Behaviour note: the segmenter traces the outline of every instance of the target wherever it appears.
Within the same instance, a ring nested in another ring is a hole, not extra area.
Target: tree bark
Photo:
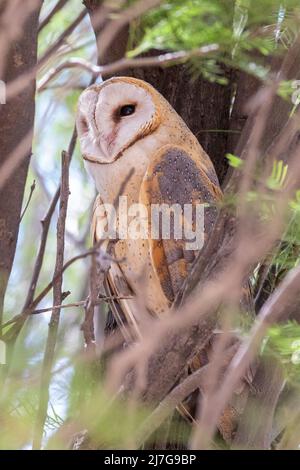
[[[13,170],[11,175],[0,190],[0,251],[1,255],[0,262],[0,325],[3,309],[4,297],[14,258],[19,229],[21,209],[31,151],[24,142],[24,155],[19,163]],[[0,167],[7,161],[14,150],[33,129],[35,106],[35,81],[31,81],[21,92],[5,104],[0,105]],[[2,79],[6,84],[15,79],[30,69],[36,64],[37,56],[37,42],[39,14],[42,4],[42,0],[36,2],[35,8],[29,15],[23,26],[21,34],[9,44],[6,67]],[[2,2],[2,13],[8,1]]]

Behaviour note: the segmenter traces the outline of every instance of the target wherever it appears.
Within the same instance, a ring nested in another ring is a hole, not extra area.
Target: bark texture
[[[28,168],[31,152],[26,144],[24,148],[24,157],[14,169],[12,175],[0,190],[0,264],[0,311],[2,312],[5,293],[14,258],[19,229],[20,216]],[[5,104],[0,104],[0,167],[8,159],[15,148],[33,129],[35,106],[35,83],[33,80],[24,90]],[[36,64],[37,56],[37,40],[39,15],[42,1],[38,1],[35,9],[28,17],[19,36],[9,44],[6,67],[2,79],[6,84],[12,81],[30,69]],[[1,5],[3,11],[8,0]]]

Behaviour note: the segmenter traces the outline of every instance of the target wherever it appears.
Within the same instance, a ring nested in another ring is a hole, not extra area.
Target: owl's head
[[[94,85],[86,89],[81,95],[79,99],[76,123],[83,157],[89,161],[99,163],[111,163],[120,157],[124,151],[136,142],[155,130],[160,122],[160,96],[151,85],[141,80],[127,77],[118,77],[107,80],[102,85]]]

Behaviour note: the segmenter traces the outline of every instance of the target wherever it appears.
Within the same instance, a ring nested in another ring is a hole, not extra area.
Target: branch
[[[87,297],[87,299],[80,301],[68,304],[63,304],[46,308],[39,309],[32,311],[32,315],[49,312],[54,310],[57,309],[61,309],[77,307],[84,307],[87,303],[89,299]],[[116,300],[126,300],[134,298],[131,296],[100,296],[99,300],[94,300],[94,305],[98,305],[103,304],[101,303],[105,301]]]
[[[53,215],[60,195],[60,185],[56,191],[51,202],[48,210],[42,222],[42,231],[40,243],[35,263],[31,280],[24,305],[20,314],[14,317],[11,322],[16,324],[14,328],[9,331],[7,335],[1,335],[1,339],[10,343],[11,350],[13,349],[13,345],[21,329],[32,309],[36,307],[37,303],[34,299],[36,288],[41,271],[44,258],[48,234],[51,221]],[[72,157],[75,148],[77,136],[76,129],[74,128],[68,148],[68,154]],[[49,292],[52,287],[53,279],[51,282],[51,287],[44,289],[44,294],[40,299],[41,293],[38,297],[39,301]],[[9,371],[9,359],[8,357],[7,368]]]
[[[133,21],[138,18],[139,18],[149,10],[158,6],[162,3],[162,0],[139,0],[130,5],[129,5],[127,9],[121,10],[117,16],[115,12],[114,19],[106,23],[103,30],[99,32],[96,37],[97,43],[98,54],[102,59],[106,52],[111,45],[118,34],[122,29],[128,25]],[[93,29],[97,32],[97,27],[93,20]]]
[[[80,307],[84,307],[88,303],[88,299],[84,300],[67,304],[62,304],[44,308],[38,309],[31,311],[30,315],[35,315],[43,313],[51,312],[58,309],[63,309]],[[125,300],[132,299],[132,296],[100,296],[100,299],[95,301],[95,305],[99,305],[106,301],[117,300]],[[3,330],[4,329],[12,324],[16,323],[21,317],[20,313],[2,325]]]
[[[50,81],[62,71],[71,68],[81,68],[92,73],[94,77],[98,76],[103,77],[111,75],[117,72],[131,68],[162,66],[172,65],[178,63],[183,63],[194,57],[203,57],[217,51],[220,47],[216,44],[213,44],[189,51],[182,51],[166,53],[151,57],[129,58],[124,58],[107,65],[99,66],[93,64],[81,58],[71,59],[49,70],[47,74],[41,79],[38,85],[38,91],[40,92],[44,90]]]
[[[199,389],[203,392],[205,390],[208,377],[210,377],[211,369],[215,365],[210,363],[195,371],[175,387],[170,392],[145,421],[138,430],[137,439],[137,447],[139,448],[155,431],[185,399],[187,397],[197,389]],[[237,350],[235,345],[228,348],[224,353],[219,368],[224,369],[232,358],[233,354]]]
[[[58,0],[58,1],[51,11],[49,13],[45,18],[46,19],[42,20],[40,24],[38,29],[38,33],[40,33],[48,24],[52,19],[66,4],[69,0]]]
[[[300,266],[292,270],[273,294],[269,298],[261,310],[248,338],[240,346],[229,367],[223,383],[219,388],[215,395],[210,397],[209,411],[210,415],[207,421],[204,416],[193,439],[192,448],[205,448],[207,447],[213,433],[215,424],[238,383],[245,373],[254,358],[263,339],[268,329],[271,325],[280,321],[287,321],[290,311],[295,309],[295,301],[300,305],[299,291],[300,279]]]
[[[27,310],[33,301],[34,296],[37,284],[41,270],[45,253],[47,239],[50,225],[53,214],[54,214],[55,208],[59,199],[60,189],[59,187],[55,193],[45,217],[41,222],[42,224],[42,232],[40,244],[37,256],[34,267],[33,273],[29,287],[26,299],[24,304],[23,311]]]
[[[49,329],[44,357],[41,379],[39,403],[34,434],[33,445],[33,449],[40,449],[42,444],[43,431],[46,418],[49,398],[49,389],[51,378],[51,371],[53,363],[57,338],[60,313],[60,308],[53,310],[49,325]],[[64,256],[65,236],[65,229],[69,192],[69,171],[70,157],[67,152],[62,152],[62,159],[61,187],[60,196],[60,207],[59,216],[57,224],[57,248],[56,261],[54,273],[54,277],[53,296],[54,305],[60,304],[63,298],[62,289],[62,285],[63,279],[62,274]]]
[[[250,388],[247,403],[238,424],[237,430],[234,436],[233,443],[233,448],[246,449],[269,449],[273,438],[272,434],[275,411],[282,388],[284,384],[284,374],[282,365],[277,358],[267,356],[261,358]]]
[[[37,72],[50,58],[59,48],[64,42],[68,36],[72,33],[85,17],[87,14],[87,10],[83,9],[75,19],[63,32],[57,39],[46,51],[42,57],[37,61],[36,65],[26,72],[18,77],[7,84],[6,93],[7,100],[13,98],[17,94],[22,91],[25,86],[34,78]]]
[[[60,275],[64,273],[66,269],[72,265],[75,262],[97,253],[97,250],[91,249],[85,252],[75,256],[66,262],[61,270],[57,274],[38,295],[27,308],[7,322],[5,326],[15,323],[14,327],[6,333],[1,336],[1,340],[5,342],[9,343],[15,340],[21,329],[25,321],[32,313],[36,307],[50,291],[53,287],[55,282]]]

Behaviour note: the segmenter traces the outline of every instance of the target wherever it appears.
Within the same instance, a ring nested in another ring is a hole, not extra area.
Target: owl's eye
[[[131,104],[128,104],[121,107],[119,112],[121,117],[125,117],[131,115],[135,112],[135,105]]]

